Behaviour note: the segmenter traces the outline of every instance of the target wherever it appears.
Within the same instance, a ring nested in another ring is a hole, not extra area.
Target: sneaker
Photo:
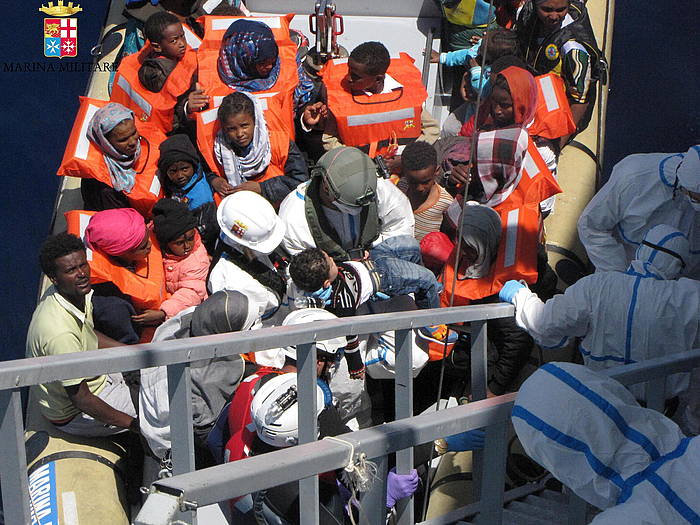
[[[454,331],[450,331],[445,324],[441,324],[418,328],[418,336],[426,340],[442,344],[446,342],[449,344],[453,344],[457,342],[458,338],[458,334]]]

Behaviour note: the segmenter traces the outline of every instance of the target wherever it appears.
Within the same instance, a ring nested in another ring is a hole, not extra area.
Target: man
[[[312,171],[311,181],[302,184],[285,198],[280,207],[279,216],[287,226],[283,242],[284,247],[291,255],[295,255],[307,248],[318,247],[338,262],[366,258],[368,251],[390,237],[414,236],[414,219],[410,203],[404,194],[389,181],[377,178],[377,169],[371,158],[356,148],[341,147],[325,153]]]
[[[516,30],[520,40],[523,55],[528,65],[532,67],[536,75],[542,75],[552,71],[561,76],[565,83],[573,117],[579,131],[584,130],[590,119],[595,99],[595,83],[601,76],[599,61],[602,55],[597,45],[585,3],[578,0],[535,0],[525,4],[519,14],[516,25]],[[562,137],[562,145],[566,143],[569,137]]]
[[[366,42],[354,48],[348,59],[332,59],[325,65],[322,74],[325,91],[325,105],[330,113],[324,123],[325,108],[323,103],[312,104],[302,117],[302,121],[305,126],[324,124],[323,147],[327,151],[343,145],[357,147],[374,158],[379,154],[389,159],[393,172],[398,172],[399,149],[404,145],[417,140],[433,143],[439,138],[439,124],[422,106],[428,95],[422,83],[420,71],[414,66],[412,58],[403,53],[397,58],[391,58],[385,46],[379,42]],[[324,112],[319,111],[319,105]]]
[[[686,437],[672,420],[653,410],[640,407],[629,392],[617,381],[582,366],[570,363],[547,363],[532,375],[520,388],[512,413],[514,428],[527,454],[550,472],[577,495],[603,511],[592,520],[592,525],[678,525],[700,522],[697,469],[700,439]]]
[[[700,281],[678,278],[688,256],[688,241],[682,233],[666,225],[659,225],[649,231],[637,251],[636,257],[627,272],[599,272],[585,277],[569,287],[563,295],[557,295],[545,303],[526,287],[516,281],[507,282],[499,294],[501,299],[515,305],[517,324],[529,332],[538,343],[549,348],[562,346],[569,337],[583,337],[580,348],[586,366],[598,370],[690,350],[700,346]],[[688,374],[675,374],[667,379],[666,397],[673,397],[688,386]],[[633,392],[641,399],[643,392],[635,388]]]
[[[100,347],[119,346],[119,343],[95,331],[92,314],[90,272],[84,244],[77,236],[64,233],[47,238],[40,250],[40,262],[42,270],[53,283],[43,296],[32,317],[27,336],[27,357],[39,357],[89,351]],[[62,431],[72,434],[98,437],[122,432],[128,429],[138,433],[138,421],[129,390],[120,373],[88,378],[78,378],[38,385],[34,390],[43,415]]]
[[[690,257],[681,275],[695,279],[700,278],[700,259],[696,256],[700,247],[700,145],[691,147],[685,154],[673,154],[655,153],[629,155],[615,166],[609,180],[588,204],[578,220],[578,233],[591,261],[598,271],[625,271],[634,257],[635,252],[646,232],[655,225],[666,224],[683,232],[688,239],[690,247]]]

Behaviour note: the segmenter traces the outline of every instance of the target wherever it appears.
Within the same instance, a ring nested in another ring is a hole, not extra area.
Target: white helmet
[[[298,413],[297,390],[297,373],[286,373],[274,377],[266,382],[255,394],[251,404],[251,415],[257,434],[262,441],[274,447],[288,447],[298,444]],[[324,408],[324,394],[321,388],[316,384],[317,417]]]
[[[331,319],[337,319],[337,316],[323,309],[317,308],[302,308],[290,312],[283,321],[282,326],[287,326]],[[346,337],[343,336],[316,342],[316,347],[318,351],[333,355],[337,354],[339,350],[343,348],[347,345]],[[297,357],[295,345],[283,347],[284,354],[292,359],[296,360]]]
[[[240,191],[223,199],[217,210],[217,220],[222,232],[227,240],[264,254],[269,254],[280,244],[284,236],[286,228],[284,223],[276,213],[272,205],[263,197],[255,192],[247,191]]]

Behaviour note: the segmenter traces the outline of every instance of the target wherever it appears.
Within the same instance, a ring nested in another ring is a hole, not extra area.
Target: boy
[[[420,256],[416,242],[413,262],[397,258],[391,250],[392,239],[389,239],[373,251],[372,259],[344,262],[337,264],[324,251],[317,248],[306,249],[292,258],[289,271],[293,283],[301,290],[324,301],[328,310],[341,317],[354,315],[358,307],[374,296],[394,296],[415,293],[416,303],[419,308],[439,308],[439,294],[442,288],[430,270],[418,264]],[[419,329],[419,335],[427,340],[443,343],[448,333],[444,324]],[[452,335],[456,341],[456,334],[450,334],[449,342],[453,342]]]
[[[437,151],[433,145],[421,141],[417,141],[407,145],[402,154],[402,171],[398,186],[410,201],[415,220],[415,238],[420,242],[427,233],[440,231],[444,214],[454,199],[443,187],[436,183],[436,178],[439,172],[438,166]]]
[[[168,12],[157,12],[149,17],[144,26],[144,32],[149,44],[139,52],[124,58],[118,69],[112,90],[111,101],[118,102],[135,112],[139,120],[150,123],[164,133],[168,133],[173,129],[175,107],[179,99],[183,99],[185,111],[199,111],[208,105],[208,99],[199,88],[189,91],[197,68],[196,52],[187,45],[182,24],[176,16]]]

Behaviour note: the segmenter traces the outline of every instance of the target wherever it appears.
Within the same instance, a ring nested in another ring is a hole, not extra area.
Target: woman
[[[153,194],[151,181],[155,176],[155,169],[149,169],[147,165],[150,158],[150,144],[145,141],[142,149],[142,138],[136,126],[133,112],[120,104],[116,103],[108,103],[96,111],[89,123],[86,135],[94,151],[91,173],[80,173],[84,178],[81,185],[81,192],[86,209],[96,211],[117,208],[135,207],[143,214],[149,214],[152,206],[161,195],[159,191]],[[100,156],[103,164],[98,161]]]
[[[260,21],[240,19],[232,23],[224,35],[217,65],[220,78],[228,87],[236,91],[257,92],[266,91],[274,87],[280,77],[281,69],[284,65],[280,58],[278,45],[269,26]],[[294,92],[294,106],[298,107],[310,101],[313,84],[302,68],[301,62],[297,56],[297,69],[298,83]]]
[[[101,211],[92,216],[85,230],[84,238],[86,245],[94,252],[90,264],[95,293],[93,300],[95,325],[101,331],[124,344],[131,344],[153,335],[143,328],[161,324],[167,316],[160,306],[167,297],[161,252],[153,235],[138,212],[130,207]]]

